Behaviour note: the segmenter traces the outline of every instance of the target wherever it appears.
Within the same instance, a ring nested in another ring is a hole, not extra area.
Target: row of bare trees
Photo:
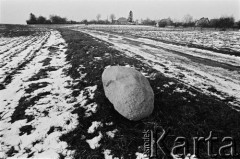
[[[86,19],[83,20],[79,23],[83,24],[87,24],[85,25],[90,24],[110,24],[114,23],[114,21],[116,18],[114,14],[111,14],[110,17],[110,21],[108,20],[108,16],[106,20],[101,20],[101,14],[97,14],[96,16],[96,20],[91,20],[89,21]]]
[[[117,17],[113,14],[111,14],[110,17],[111,22],[113,23],[116,18]],[[96,19],[98,20],[96,21],[100,21],[101,15],[102,14],[97,14]],[[108,21],[108,18],[107,19]]]
[[[110,17],[111,22],[113,22],[116,18],[114,14],[111,14]],[[102,20],[101,19],[101,14],[97,14],[96,19],[98,21]],[[108,21],[108,18],[107,19]]]
[[[113,22],[117,19],[116,18],[115,14],[110,14],[110,23],[115,23]],[[133,22],[133,13],[131,10],[129,13],[128,20],[129,22]],[[97,14],[96,18],[97,22],[101,22],[101,14]],[[108,21],[108,16],[107,19],[106,21]]]

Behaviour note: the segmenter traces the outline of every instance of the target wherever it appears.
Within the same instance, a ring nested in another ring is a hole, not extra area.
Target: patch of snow
[[[125,65],[125,67],[127,67],[131,68],[132,66],[131,67],[129,64]]]
[[[110,123],[104,123],[108,126],[113,125],[113,122],[108,122]]]
[[[114,138],[115,134],[115,133],[119,130],[115,129],[114,130],[106,132],[106,133],[110,138]]]
[[[188,154],[183,158],[185,159],[199,159],[194,155]],[[182,159],[182,157],[179,155],[172,154],[170,155],[174,158],[172,159]]]
[[[91,126],[89,127],[88,132],[89,133],[94,133],[97,128],[103,125],[102,124],[102,123],[98,121],[93,121]]]
[[[83,107],[86,109],[85,114],[86,117],[88,117],[92,115],[92,113],[96,113],[98,105],[94,102],[94,103],[89,104]]]
[[[89,93],[90,96],[88,97],[91,99],[93,99],[94,95],[94,91],[97,89],[97,85],[93,86],[90,86],[85,88]]]
[[[111,150],[106,149],[105,151],[104,149],[103,155],[104,153],[104,158],[107,159],[113,159],[113,156],[109,154],[111,154]]]
[[[176,88],[173,92],[183,93],[187,91],[186,89],[182,89],[178,87],[179,88]]]
[[[166,88],[170,86],[168,84],[164,84],[163,87],[167,87]]]
[[[103,59],[100,57],[94,57],[94,59],[99,60]]]
[[[189,91],[188,93],[192,96],[196,96],[197,95]]]
[[[149,159],[149,157],[145,154],[138,152],[136,152],[135,155],[136,155],[136,159]]]
[[[41,153],[36,153],[38,154],[34,155],[34,158],[48,158],[51,159],[49,158],[54,159],[59,159],[60,157],[60,155],[56,152],[53,150],[48,150]]]
[[[99,143],[102,138],[103,137],[101,132],[99,132],[99,135],[91,139],[85,141],[89,144],[89,145],[91,149],[94,149],[99,147],[101,145]]]
[[[105,151],[104,149],[103,155],[104,153],[104,158],[107,159],[118,159],[120,158],[116,157],[113,158],[113,155],[111,155],[111,150],[106,149]],[[121,157],[121,159],[122,159],[122,158]]]
[[[0,151],[0,158],[3,159],[7,158],[7,156],[4,152]]]

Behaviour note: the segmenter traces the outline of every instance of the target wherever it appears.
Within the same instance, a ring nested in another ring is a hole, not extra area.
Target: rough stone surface
[[[152,113],[154,106],[154,94],[152,89],[148,81],[141,73],[136,70],[132,68],[120,66],[112,66],[105,69],[102,75],[102,79],[104,90],[106,96],[113,105],[115,109],[122,115],[128,119],[136,121],[148,116]]]

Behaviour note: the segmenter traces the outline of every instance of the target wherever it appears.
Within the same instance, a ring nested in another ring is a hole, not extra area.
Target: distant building
[[[209,22],[210,23],[208,18],[206,18],[202,17],[202,18],[196,21],[195,26],[198,27],[204,27],[209,26]]]
[[[120,18],[114,22],[116,23],[114,24],[126,25],[130,23],[128,22],[127,18],[122,17]]]

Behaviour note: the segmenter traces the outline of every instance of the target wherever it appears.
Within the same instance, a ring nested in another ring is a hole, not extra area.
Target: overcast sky
[[[134,20],[139,19],[143,19],[148,18],[156,20],[170,17],[174,20],[182,20],[183,16],[187,14],[192,15],[194,19],[198,19],[202,17],[215,18],[222,16],[233,16],[236,20],[240,20],[240,0],[0,0],[0,23],[26,24],[25,23],[28,18],[31,12],[37,16],[41,15],[47,17],[52,14],[62,16],[72,20],[80,21],[84,19],[90,20],[95,19],[97,14],[101,14],[101,19],[106,19],[113,12],[117,18],[122,17],[127,17],[130,10],[134,11],[133,12],[133,16]]]

